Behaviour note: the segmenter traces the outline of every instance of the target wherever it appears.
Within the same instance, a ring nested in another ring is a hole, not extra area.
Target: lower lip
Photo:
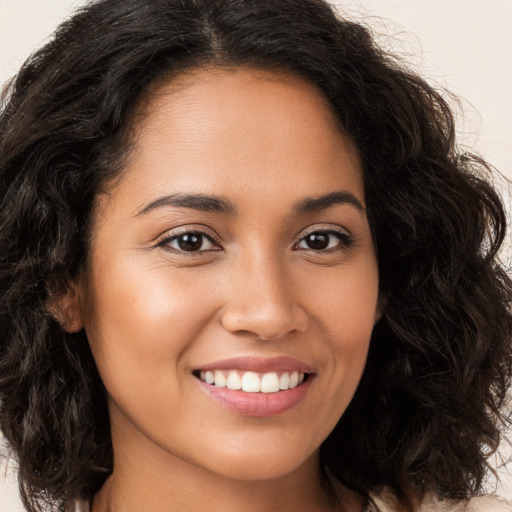
[[[253,393],[236,390],[232,390],[215,386],[202,381],[196,378],[197,381],[212,399],[227,409],[244,416],[261,417],[272,417],[282,414],[298,405],[303,399],[310,386],[313,379],[313,375],[309,375],[308,379],[293,389],[285,390],[273,393],[267,393],[257,392]]]

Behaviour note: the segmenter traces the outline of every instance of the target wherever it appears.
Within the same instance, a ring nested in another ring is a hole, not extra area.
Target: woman
[[[472,155],[456,154],[452,116],[444,100],[423,81],[377,48],[365,28],[339,18],[323,0],[105,0],[89,5],[60,27],[53,40],[25,64],[8,93],[1,116],[0,305],[0,425],[19,463],[20,488],[26,509],[32,512],[46,502],[57,510],[251,510],[380,511],[461,509],[467,505],[485,510],[501,506],[497,499],[471,498],[481,492],[488,457],[498,446],[511,370],[511,284],[497,257],[506,230],[502,202],[484,176],[487,164]]]

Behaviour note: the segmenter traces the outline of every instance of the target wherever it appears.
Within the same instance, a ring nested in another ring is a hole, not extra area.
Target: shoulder
[[[469,500],[453,501],[444,501],[436,499],[433,495],[427,494],[419,505],[418,512],[512,512],[512,503],[496,495],[484,495],[475,497]],[[402,509],[393,493],[388,490],[385,490],[377,494],[372,494],[371,498],[374,504],[374,508],[375,512],[401,512]],[[373,511],[370,507],[369,512]]]
[[[484,495],[482,496],[478,496],[466,501],[454,502],[445,502],[432,499],[423,501],[420,510],[422,512],[512,512],[512,504],[499,496],[493,495]]]
[[[491,495],[482,496],[476,497],[469,501],[468,512],[512,512],[512,503],[498,496]]]
[[[89,503],[85,500],[79,500],[75,502],[75,507],[68,511],[70,512],[90,512],[90,508]]]

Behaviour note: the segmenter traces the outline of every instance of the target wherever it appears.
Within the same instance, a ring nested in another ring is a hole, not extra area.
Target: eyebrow
[[[145,207],[135,215],[140,216],[148,213],[158,208],[168,206],[187,208],[208,212],[234,215],[237,211],[235,205],[229,200],[220,196],[207,195],[203,194],[181,194],[177,193],[159,198],[145,206]]]
[[[361,212],[365,213],[365,209],[362,204],[352,193],[345,191],[335,191],[313,198],[305,198],[295,205],[293,210],[295,214],[300,215],[324,210],[337,204],[347,204],[352,206]]]
[[[178,193],[161,197],[153,201],[140,210],[135,216],[142,216],[156,209],[168,206],[186,208],[207,212],[233,215],[237,213],[237,209],[233,202],[228,199],[221,196],[202,194],[182,194]],[[293,209],[293,213],[297,215],[302,215],[319,211],[326,209],[337,204],[347,204],[352,206],[364,213],[365,209],[362,204],[352,193],[345,191],[335,191],[316,197],[307,197],[298,202]]]

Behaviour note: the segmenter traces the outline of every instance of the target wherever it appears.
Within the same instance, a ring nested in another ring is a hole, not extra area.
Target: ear
[[[374,325],[376,325],[382,317],[385,306],[387,302],[386,298],[382,292],[380,292],[379,295],[376,308],[374,320]]]
[[[79,286],[75,280],[65,279],[61,281],[53,281],[47,284],[49,298],[46,305],[46,309],[55,320],[59,323],[63,330],[69,333],[76,333],[83,327],[82,314],[81,315]]]

